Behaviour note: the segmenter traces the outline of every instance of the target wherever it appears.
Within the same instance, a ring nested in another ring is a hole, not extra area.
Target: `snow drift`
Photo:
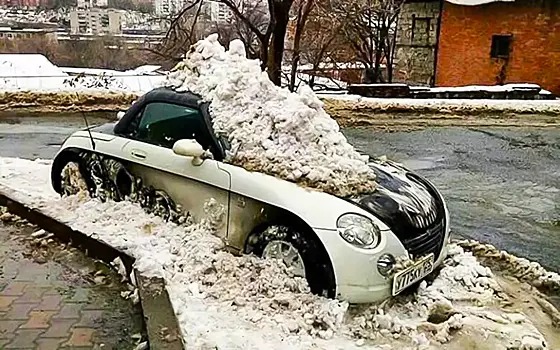
[[[258,171],[330,193],[343,196],[374,191],[375,185],[375,175],[368,165],[368,157],[360,154],[351,146],[341,132],[337,123],[323,110],[323,104],[308,86],[303,86],[296,94],[276,86],[270,81],[266,73],[261,71],[259,61],[247,59],[242,41],[236,40],[231,42],[228,52],[219,43],[217,33],[193,45],[183,61],[175,67],[164,84],[179,91],[190,91],[200,95],[211,104],[210,111],[215,131],[229,140],[232,148],[226,161],[239,165],[251,171]]]

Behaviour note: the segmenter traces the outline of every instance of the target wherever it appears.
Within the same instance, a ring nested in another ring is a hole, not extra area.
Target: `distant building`
[[[209,1],[210,9],[210,18],[212,22],[221,23],[225,23],[230,22],[232,14],[229,8],[224,3],[217,1]]]
[[[70,13],[70,30],[72,34],[91,34],[95,35],[114,34],[118,34],[122,32],[122,16],[121,11],[112,9],[96,8],[80,9],[78,8]]]
[[[534,83],[556,94],[560,94],[560,7],[557,0],[406,0],[399,19],[396,54],[396,71],[397,80],[424,85],[449,86],[478,85],[489,85],[513,83]]]
[[[233,14],[231,12],[227,5],[217,0],[203,0],[203,6],[201,10],[201,16],[204,20],[219,23],[224,23],[229,22]],[[154,0],[153,4],[156,16],[165,16],[175,14],[181,11],[188,2],[188,0]]]
[[[49,0],[0,0],[0,6],[3,7],[27,8],[35,8],[47,5],[48,1]]]
[[[165,16],[173,14],[180,12],[185,5],[187,0],[154,0],[153,4],[155,13],[158,16]]]
[[[8,40],[25,39],[40,38],[44,38],[50,41],[56,42],[57,38],[56,34],[56,30],[52,29],[44,29],[24,28],[0,27],[0,40]]]
[[[77,5],[76,7],[80,9],[84,9],[98,7],[107,7],[108,5],[108,0],[77,0]]]

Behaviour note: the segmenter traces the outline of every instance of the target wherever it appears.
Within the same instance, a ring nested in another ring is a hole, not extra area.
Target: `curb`
[[[121,258],[129,277],[133,272],[137,283],[144,323],[147,331],[150,350],[177,350],[184,349],[180,330],[163,278],[149,278],[142,275],[133,266],[135,259],[123,252],[113,247],[95,239],[82,232],[73,229],[67,225],[43,213],[39,210],[31,208],[1,192],[0,193],[0,206],[8,207],[8,211],[23,218],[44,230],[52,233],[61,241],[67,243],[82,250],[87,256],[101,260],[110,265],[115,258]]]

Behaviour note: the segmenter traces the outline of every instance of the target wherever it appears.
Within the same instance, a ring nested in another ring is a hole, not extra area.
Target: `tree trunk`
[[[260,42],[259,48],[260,54],[261,65],[261,69],[264,71],[267,66],[268,62],[268,43]]]
[[[274,1],[273,6],[274,8],[275,24],[272,35],[267,64],[268,75],[271,81],[276,85],[280,86],[281,82],[281,72],[284,49],[285,37],[289,20],[289,11],[293,0],[287,0],[283,1]]]
[[[375,51],[374,70],[373,75],[374,77],[372,83],[377,83],[382,81],[383,80],[380,67],[381,67],[382,53],[382,49],[376,47]]]
[[[292,93],[295,88],[297,69],[299,63],[301,50],[300,49],[301,38],[304,30],[307,19],[311,11],[313,4],[313,0],[307,0],[304,5],[301,5],[298,10],[297,22],[294,37],[293,49],[291,69],[289,88]]]

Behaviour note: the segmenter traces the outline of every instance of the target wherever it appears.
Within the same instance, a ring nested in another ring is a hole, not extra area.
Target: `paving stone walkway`
[[[24,223],[4,223],[0,220],[0,349],[133,349],[142,330],[141,309],[119,295],[121,291],[127,290],[116,274],[101,263],[88,258],[81,252],[73,248],[68,248],[49,238],[34,238],[30,235],[39,229]]]

